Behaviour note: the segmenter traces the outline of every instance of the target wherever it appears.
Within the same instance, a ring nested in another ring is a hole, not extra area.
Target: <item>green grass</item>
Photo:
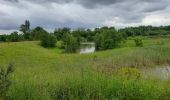
[[[135,67],[139,68],[162,66],[170,66],[170,38],[159,38],[153,39],[145,38],[143,42],[144,42],[144,47],[135,47],[135,44],[133,40],[129,40],[119,48],[111,50],[97,52],[93,54],[82,55],[78,54],[63,54],[61,50],[56,48],[52,49],[48,49],[41,47],[37,41],[31,42],[2,43],[0,43],[0,65],[5,66],[12,62],[15,66],[15,71],[11,77],[12,81],[12,84],[7,95],[10,99],[15,100],[48,100],[64,96],[61,94],[66,92],[66,97],[80,99],[80,97],[83,99],[87,99],[91,98],[95,99],[97,97],[102,100],[108,98],[111,94],[112,99],[127,100],[137,100],[141,99],[142,100],[159,99],[163,96],[169,98],[170,90],[168,86],[169,81],[149,80],[145,79],[135,80],[126,80],[120,78],[116,75],[117,71],[123,67]],[[78,96],[77,92],[82,91],[80,96]],[[157,91],[155,93],[152,91]]]

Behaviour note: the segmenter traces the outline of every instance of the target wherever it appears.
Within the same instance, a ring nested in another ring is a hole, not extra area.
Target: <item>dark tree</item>
[[[18,42],[20,39],[18,32],[14,32],[10,34],[9,37],[9,41],[14,42]]]
[[[65,52],[69,53],[73,53],[77,52],[77,51],[79,48],[80,43],[78,42],[77,38],[70,34],[67,34],[66,37],[65,42],[64,40],[65,46]]]
[[[30,24],[29,20],[26,20],[24,25],[23,23],[20,27],[20,31],[23,32],[24,38],[24,39],[29,40],[30,38]]]
[[[48,34],[48,32],[41,27],[37,27],[33,29],[30,34],[32,34],[30,36],[31,40],[41,40],[42,39],[44,35]]]
[[[62,42],[65,38],[65,34],[70,33],[71,33],[70,28],[64,27],[66,28],[63,28],[55,29],[54,33],[58,41],[59,39],[59,41],[62,40]]]
[[[8,37],[7,35],[0,35],[0,42],[6,42]]]
[[[104,27],[102,28],[99,30],[98,29],[98,34],[97,32],[95,37],[96,49],[99,50],[103,50],[112,49],[118,46],[119,46],[119,44],[123,39],[123,38],[122,34],[118,33],[115,29],[116,28],[110,27],[112,28]]]
[[[47,34],[43,35],[43,36],[41,40],[41,45],[46,48],[52,48],[56,46],[56,39],[54,35],[52,34]]]

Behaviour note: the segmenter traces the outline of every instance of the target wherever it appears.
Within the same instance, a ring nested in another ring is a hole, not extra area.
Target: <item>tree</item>
[[[56,37],[52,34],[44,34],[41,40],[41,45],[46,48],[52,48],[56,46]]]
[[[55,29],[54,34],[56,36],[57,40],[60,40],[58,41],[62,40],[62,42],[65,38],[65,36],[67,33],[71,33],[70,30],[70,28],[64,27],[66,28],[61,28]]]
[[[6,35],[0,35],[0,42],[6,42],[7,41],[7,37],[9,36]]]
[[[18,32],[14,32],[10,34],[9,37],[9,41],[13,42],[17,42],[21,39],[20,38],[18,34]]]
[[[30,34],[31,34],[30,38],[33,40],[41,40],[42,39],[44,35],[48,34],[48,32],[41,27],[37,26],[39,27],[34,28],[31,32]]]
[[[87,41],[89,41],[93,42],[95,37],[95,32],[89,29],[86,30],[87,37]]]
[[[104,27],[100,29],[96,35],[95,38],[96,49],[99,50],[105,50],[114,48],[118,46],[119,44],[123,39],[122,34],[117,32],[115,29],[116,28],[110,27],[112,28]]]
[[[23,23],[20,27],[20,31],[23,32],[24,38],[24,39],[29,40],[30,38],[30,24],[29,20],[26,20],[24,25]]]
[[[78,49],[80,44],[77,39],[77,38],[70,34],[68,34],[67,33],[66,38],[64,42],[66,47],[65,48],[65,52],[69,53],[73,53],[77,52]]]
[[[72,34],[71,32],[72,36],[76,37],[78,42],[82,42],[83,40],[83,42],[88,40],[84,40],[87,39],[86,36],[84,38],[84,34],[86,34],[85,30],[83,29],[78,29],[73,31],[72,30]]]

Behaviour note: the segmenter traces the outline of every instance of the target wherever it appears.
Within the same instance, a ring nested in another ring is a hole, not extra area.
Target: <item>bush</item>
[[[6,42],[8,37],[7,35],[0,35],[0,42]]]
[[[9,37],[9,41],[14,42],[18,42],[20,40],[20,36],[19,36],[18,32],[14,32],[10,34]]]
[[[57,47],[60,49],[64,49],[65,47],[64,42],[62,41],[57,41]]]
[[[11,74],[14,70],[13,65],[11,64],[9,64],[7,70],[4,70],[0,65],[0,97],[3,98],[6,96],[6,92],[7,92],[9,87],[11,84],[11,82],[9,78],[10,72]]]
[[[123,39],[122,35],[120,34],[122,33],[118,33],[115,29],[111,28],[108,29],[101,29],[99,33],[96,34],[95,39],[96,49],[99,50],[104,50],[116,48],[118,45],[119,47],[119,42],[120,44]]]
[[[56,40],[55,36],[54,36],[51,34],[44,34],[41,40],[41,45],[46,48],[52,48],[56,46]]]
[[[137,47],[142,47],[143,46],[143,42],[141,38],[138,38],[134,39],[134,41]]]
[[[44,35],[48,34],[48,32],[41,27],[37,27],[33,29],[30,34],[31,35],[31,39],[34,40],[41,40],[42,39]]]
[[[65,42],[65,52],[69,53],[73,53],[77,52],[78,49],[80,44],[77,39],[77,38],[69,34],[67,34],[66,38],[64,44]]]

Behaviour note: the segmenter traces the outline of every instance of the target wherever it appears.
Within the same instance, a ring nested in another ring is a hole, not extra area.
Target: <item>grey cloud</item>
[[[1,0],[0,2],[0,6],[4,6],[0,8],[0,24],[0,29],[18,29],[19,25],[23,23],[25,19],[29,19],[32,23],[32,27],[39,26],[39,25],[44,27],[47,28],[64,27],[65,26],[74,28],[79,27],[96,27],[101,25],[106,21],[116,21],[116,23],[130,24],[131,23],[141,23],[144,18],[149,14],[151,14],[158,11],[164,14],[166,9],[170,9],[169,5],[170,1],[168,0]]]
[[[3,1],[14,2],[18,2],[18,0],[5,0]]]
[[[168,6],[168,1],[167,3],[165,2],[157,2],[155,3],[145,3],[142,8],[144,8],[140,11],[145,12],[151,12],[160,11],[166,9]]]
[[[8,14],[2,11],[0,11],[0,16],[3,17],[7,16]]]

